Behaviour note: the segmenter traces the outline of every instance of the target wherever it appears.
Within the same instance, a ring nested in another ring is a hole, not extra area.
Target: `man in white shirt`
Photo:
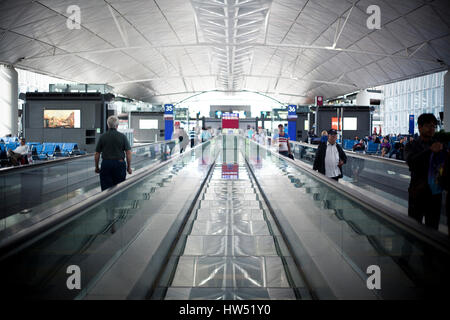
[[[336,143],[337,136],[337,132],[332,129],[328,131],[328,139],[327,143],[321,143],[317,149],[314,162],[313,169],[316,170],[330,178],[331,178],[337,181],[343,177],[342,170],[342,166],[346,163],[347,159],[345,153],[340,145]]]
[[[20,141],[20,145],[15,149],[13,150],[9,149],[8,152],[8,157],[10,158],[11,162],[14,166],[18,165],[18,162],[20,158],[28,153],[28,147],[24,138],[23,137]]]
[[[264,132],[262,128],[258,128],[258,131],[255,132],[253,136],[253,140],[260,144],[265,145],[265,137]]]

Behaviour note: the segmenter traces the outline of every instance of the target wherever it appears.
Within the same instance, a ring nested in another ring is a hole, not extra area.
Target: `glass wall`
[[[59,83],[74,84],[73,82],[68,81],[52,77],[37,73],[25,70],[20,69],[16,69],[18,73],[18,83],[19,93],[34,92],[49,92],[49,84]]]
[[[383,134],[407,134],[409,130],[409,115],[415,115],[415,133],[418,133],[417,122],[418,116],[423,113],[433,113],[439,120],[439,112],[443,112],[444,106],[443,98],[444,92],[444,76],[446,71],[428,75],[386,85],[382,87],[384,95],[384,100],[381,105],[381,117]]]

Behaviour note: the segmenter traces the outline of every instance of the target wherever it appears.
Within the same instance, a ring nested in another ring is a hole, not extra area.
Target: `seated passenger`
[[[26,156],[28,152],[28,147],[24,138],[23,137],[20,141],[20,145],[15,149],[13,150],[9,149],[8,152],[8,156],[10,159],[11,163],[15,166],[19,165],[19,161],[22,156]]]
[[[383,139],[383,143],[381,145],[381,156],[383,157],[387,154],[388,154],[391,148],[391,146],[388,139],[388,136],[387,136]]]
[[[353,151],[365,151],[365,144],[364,139],[361,139],[358,143],[353,146]]]
[[[389,153],[389,158],[391,158],[394,154],[396,157],[396,159],[400,160],[404,160],[404,155],[405,143],[406,139],[402,137],[399,141],[395,142],[390,152]]]
[[[378,136],[374,136],[373,138],[373,142],[376,143],[381,143],[381,142]]]

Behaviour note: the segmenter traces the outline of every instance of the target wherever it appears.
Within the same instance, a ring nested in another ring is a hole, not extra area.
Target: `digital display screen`
[[[158,120],[156,119],[140,119],[139,122],[139,129],[158,129]]]
[[[346,130],[357,130],[357,118],[355,117],[344,117],[344,124],[343,129]]]
[[[44,128],[80,128],[80,110],[56,110],[44,109]]]

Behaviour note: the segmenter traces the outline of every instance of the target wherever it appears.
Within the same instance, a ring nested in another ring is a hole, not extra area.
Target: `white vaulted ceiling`
[[[287,103],[310,103],[314,96],[322,95],[328,98],[365,88],[448,68],[450,61],[450,1],[444,0],[192,0],[0,0],[0,62],[82,83],[106,83],[115,87],[116,91],[137,99],[157,103],[176,102],[199,92],[217,90],[233,93],[246,90],[264,93]],[[365,12],[370,5],[378,5],[381,9],[381,30],[369,30],[365,24],[370,15]],[[69,29],[66,25],[69,15],[66,8],[77,4],[81,10],[81,29]]]

